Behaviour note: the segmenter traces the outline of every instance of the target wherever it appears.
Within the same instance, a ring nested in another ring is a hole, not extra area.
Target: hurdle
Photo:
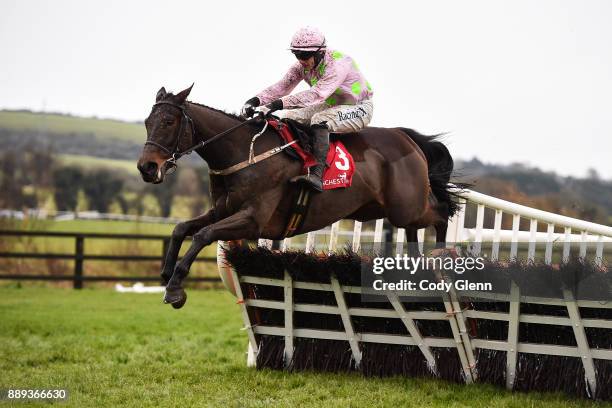
[[[434,377],[461,383],[488,382],[516,390],[565,391],[582,397],[612,399],[612,303],[572,299],[572,293],[564,288],[561,298],[534,297],[522,293],[514,283],[507,294],[476,292],[462,293],[460,298],[454,291],[439,293],[439,301],[406,303],[389,293],[377,304],[362,303],[358,252],[363,237],[368,236],[375,245],[394,244],[396,253],[404,252],[405,231],[397,229],[385,234],[382,219],[366,230],[361,222],[338,221],[325,230],[308,233],[306,237],[285,239],[280,245],[281,251],[271,251],[271,241],[260,240],[256,249],[230,249],[222,242],[218,248],[219,271],[225,284],[237,297],[249,343],[247,365],[292,370],[357,371],[374,376],[395,375]],[[487,253],[488,260],[499,261],[503,244],[510,242],[509,257],[515,260],[524,243],[528,268],[549,267],[557,257],[566,263],[572,254],[583,260],[591,259],[593,268],[604,269],[604,245],[612,241],[612,228],[526,207],[468,190],[462,191],[461,211],[450,221],[447,242],[468,244],[473,254]],[[476,214],[474,227],[466,228],[465,223],[469,205]],[[484,228],[485,210],[494,212],[493,228]],[[503,215],[512,219],[512,230],[502,230]],[[424,250],[425,230],[418,233],[420,251]],[[520,231],[521,218],[528,220],[529,231]],[[534,264],[538,250],[544,254],[541,265]],[[538,232],[538,223],[546,223],[546,233]],[[465,308],[466,295],[474,307]],[[552,375],[560,369],[565,370],[562,377]],[[560,253],[553,256],[555,246],[561,246]]]

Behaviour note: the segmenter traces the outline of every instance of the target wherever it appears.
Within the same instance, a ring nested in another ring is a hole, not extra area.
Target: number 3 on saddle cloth
[[[342,142],[338,140],[330,141],[330,145],[326,161],[327,166],[324,171],[323,178],[323,190],[329,190],[339,188],[345,188],[350,186],[355,169],[353,158]],[[286,144],[296,140],[291,130],[289,124],[281,122],[275,119],[268,119],[268,123],[277,131]],[[305,151],[298,142],[291,146],[294,152],[303,162],[303,173],[305,174],[310,167],[316,164],[315,159],[311,153]]]

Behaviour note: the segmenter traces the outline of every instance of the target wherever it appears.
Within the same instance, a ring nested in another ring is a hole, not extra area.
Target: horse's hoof
[[[171,290],[166,289],[165,295],[163,300],[165,304],[171,304],[174,309],[179,309],[185,305],[187,298],[186,292],[181,288],[177,289],[169,289]]]
[[[171,304],[174,309],[178,309],[182,308],[185,304],[187,299],[187,295],[186,292],[183,291],[184,297],[183,295],[182,299],[177,302]]]

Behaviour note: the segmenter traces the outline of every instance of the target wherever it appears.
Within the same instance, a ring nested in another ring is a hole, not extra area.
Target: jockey
[[[280,81],[264,90],[246,102],[241,111],[243,116],[251,118],[257,110],[266,113],[286,109],[283,116],[311,126],[314,133],[313,154],[317,162],[311,169],[308,175],[294,177],[291,182],[306,182],[317,191],[322,191],[322,177],[329,146],[329,132],[344,133],[359,131],[368,125],[373,114],[372,89],[352,58],[338,51],[327,48],[324,35],[317,29],[306,27],[298,30],[292,38],[290,49],[297,59]],[[289,95],[302,79],[307,82],[311,89]]]

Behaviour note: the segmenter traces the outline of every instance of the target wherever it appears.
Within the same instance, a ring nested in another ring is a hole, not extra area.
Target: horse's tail
[[[441,215],[451,217],[459,210],[460,206],[456,199],[457,195],[450,190],[456,185],[449,183],[453,173],[454,163],[452,156],[445,145],[437,139],[444,134],[429,136],[423,135],[412,129],[405,128],[401,128],[419,147],[425,155],[428,165],[428,174],[431,188],[433,193],[440,205]]]

